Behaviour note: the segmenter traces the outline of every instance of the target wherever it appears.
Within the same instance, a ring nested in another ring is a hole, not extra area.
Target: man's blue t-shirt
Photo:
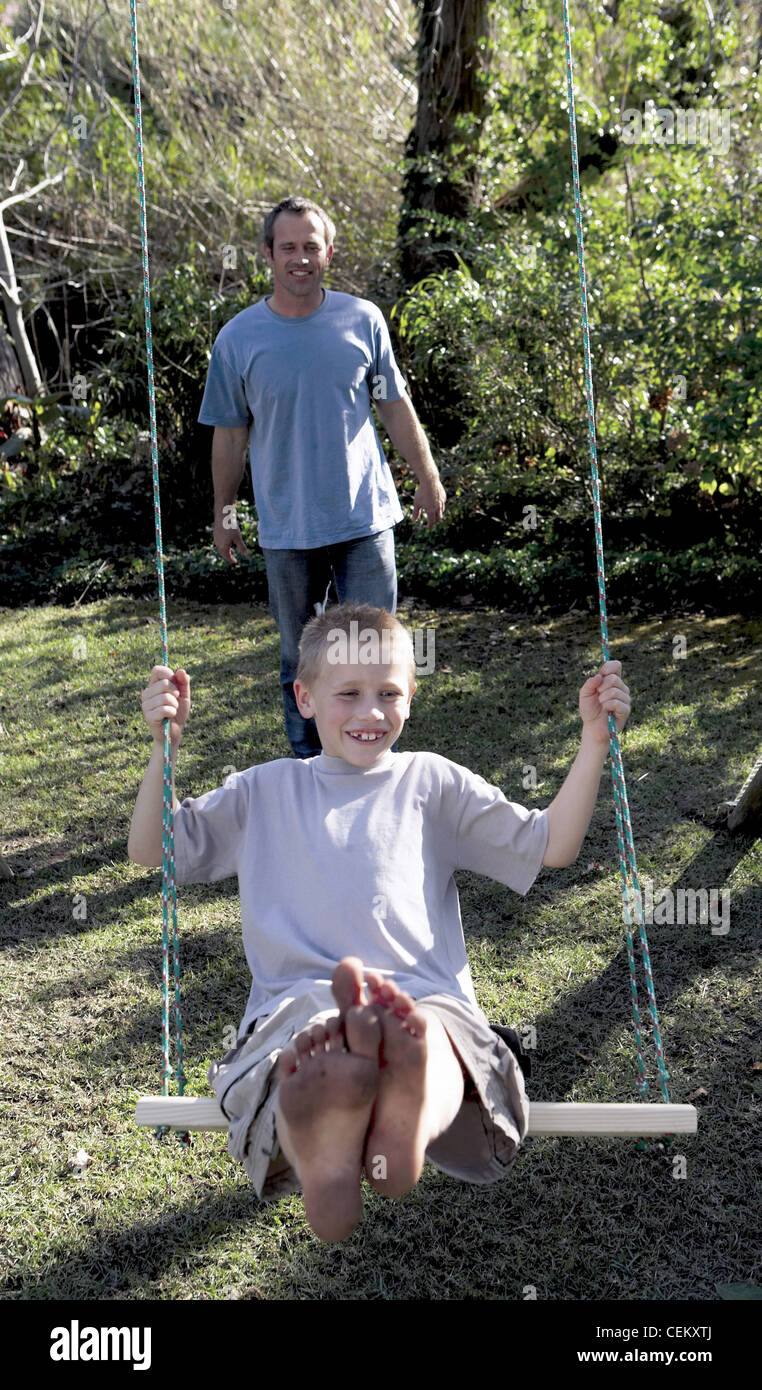
[[[370,399],[398,401],[405,392],[405,381],[396,363],[383,313],[372,302],[328,289],[321,306],[306,317],[290,318],[277,314],[264,298],[236,315],[220,330],[213,347],[199,422],[220,427],[250,427],[250,456],[261,547],[277,549],[311,549],[374,534],[399,522],[403,516],[394,482],[375,428]]]

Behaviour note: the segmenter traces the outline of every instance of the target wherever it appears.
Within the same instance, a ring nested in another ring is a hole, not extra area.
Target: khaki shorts
[[[434,1013],[443,1024],[466,1072],[464,1102],[450,1127],[430,1144],[425,1157],[437,1168],[454,1177],[477,1184],[491,1183],[503,1177],[515,1158],[528,1127],[529,1105],[518,1060],[509,1047],[491,1030],[484,1015],[464,1001],[442,993],[415,1000],[416,1008]],[[275,1120],[279,1055],[297,1033],[315,1023],[320,1023],[338,1012],[330,986],[317,984],[306,994],[282,1001],[272,1013],[257,1020],[250,1030],[222,1060],[211,1064],[208,1075],[220,1105],[229,1122],[228,1147],[230,1154],[244,1165],[259,1198],[266,1199],[301,1191],[298,1176],[279,1148]]]

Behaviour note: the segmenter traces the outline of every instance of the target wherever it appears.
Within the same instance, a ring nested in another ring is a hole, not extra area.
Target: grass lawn
[[[528,1285],[545,1300],[715,1300],[718,1285],[762,1282],[759,1189],[762,1047],[759,1031],[762,841],[714,828],[718,804],[739,788],[759,750],[762,619],[686,616],[611,621],[611,645],[633,693],[633,716],[622,745],[640,874],[661,888],[730,890],[730,931],[713,934],[711,924],[651,926],[648,937],[673,1102],[696,1099],[699,1136],[638,1149],[635,1140],[529,1140],[503,1184],[472,1188],[427,1168],[417,1190],[395,1205],[368,1191],[364,1226],[342,1246],[324,1247],[308,1229],[298,1196],[261,1206],[219,1134],[195,1136],[190,1150],[133,1125],[135,1097],[160,1090],[161,876],[128,863],[126,841],[131,808],[150,748],[138,698],[160,646],[154,603],[120,598],[76,607],[2,612],[1,745],[3,786],[0,850],[16,876],[1,883],[3,1033],[0,1291],[9,1299],[523,1299]],[[531,1099],[636,1100],[636,1065],[609,773],[579,862],[567,870],[544,870],[524,900],[489,880],[459,874],[463,918],[477,996],[491,1019],[537,1029]],[[419,610],[407,614],[412,626],[436,625],[436,672],[422,677],[402,747],[431,749],[471,767],[527,805],[548,803],[576,751],[578,687],[599,663],[597,620],[577,614],[539,623],[496,612]],[[220,782],[229,770],[288,754],[278,694],[278,637],[266,609],[170,605],[170,659],[192,672],[194,708],[180,758],[177,793],[196,795]],[[179,891],[188,1093],[209,1095],[206,1068],[242,1015],[248,990],[235,881]],[[650,1099],[659,1100],[655,1059],[646,1028]],[[77,1174],[70,1160],[83,1148],[93,1161]],[[537,768],[537,787],[523,790],[523,768]]]

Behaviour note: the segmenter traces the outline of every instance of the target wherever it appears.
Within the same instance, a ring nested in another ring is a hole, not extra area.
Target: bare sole
[[[413,1001],[387,982],[380,991],[371,989],[371,998],[378,1001],[383,1036],[380,1053],[378,1091],[364,1153],[366,1179],[378,1191],[389,1197],[400,1197],[410,1190],[419,1179],[424,1164],[427,1139],[425,1107],[427,1063],[426,1017],[415,1011]]]
[[[302,1187],[306,1214],[312,1229],[325,1241],[341,1241],[355,1229],[362,1217],[361,1176],[364,1145],[379,1081],[378,1059],[381,1030],[376,1009],[352,1006],[347,1012],[342,1025],[349,1051],[340,1050],[338,1043],[343,1043],[341,1019],[329,1020],[328,1026],[304,1031],[281,1055],[279,1063],[279,1111],[285,1121],[287,1148],[293,1153]]]

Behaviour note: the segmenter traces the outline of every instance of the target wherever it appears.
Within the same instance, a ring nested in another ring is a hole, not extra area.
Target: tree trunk
[[[22,375],[19,362],[11,339],[6,330],[2,315],[0,315],[0,396],[3,400],[17,392],[23,389]]]
[[[4,223],[2,208],[0,208],[0,289],[10,332],[23,377],[26,394],[32,398],[43,391],[43,384],[33,349],[26,331],[11,251]]]
[[[406,144],[407,169],[403,183],[403,199],[398,231],[402,279],[408,288],[433,271],[454,265],[459,229],[439,220],[467,221],[478,206],[480,195],[479,147],[486,110],[486,76],[490,58],[488,27],[489,0],[422,0],[418,53],[418,104],[415,124]]]

